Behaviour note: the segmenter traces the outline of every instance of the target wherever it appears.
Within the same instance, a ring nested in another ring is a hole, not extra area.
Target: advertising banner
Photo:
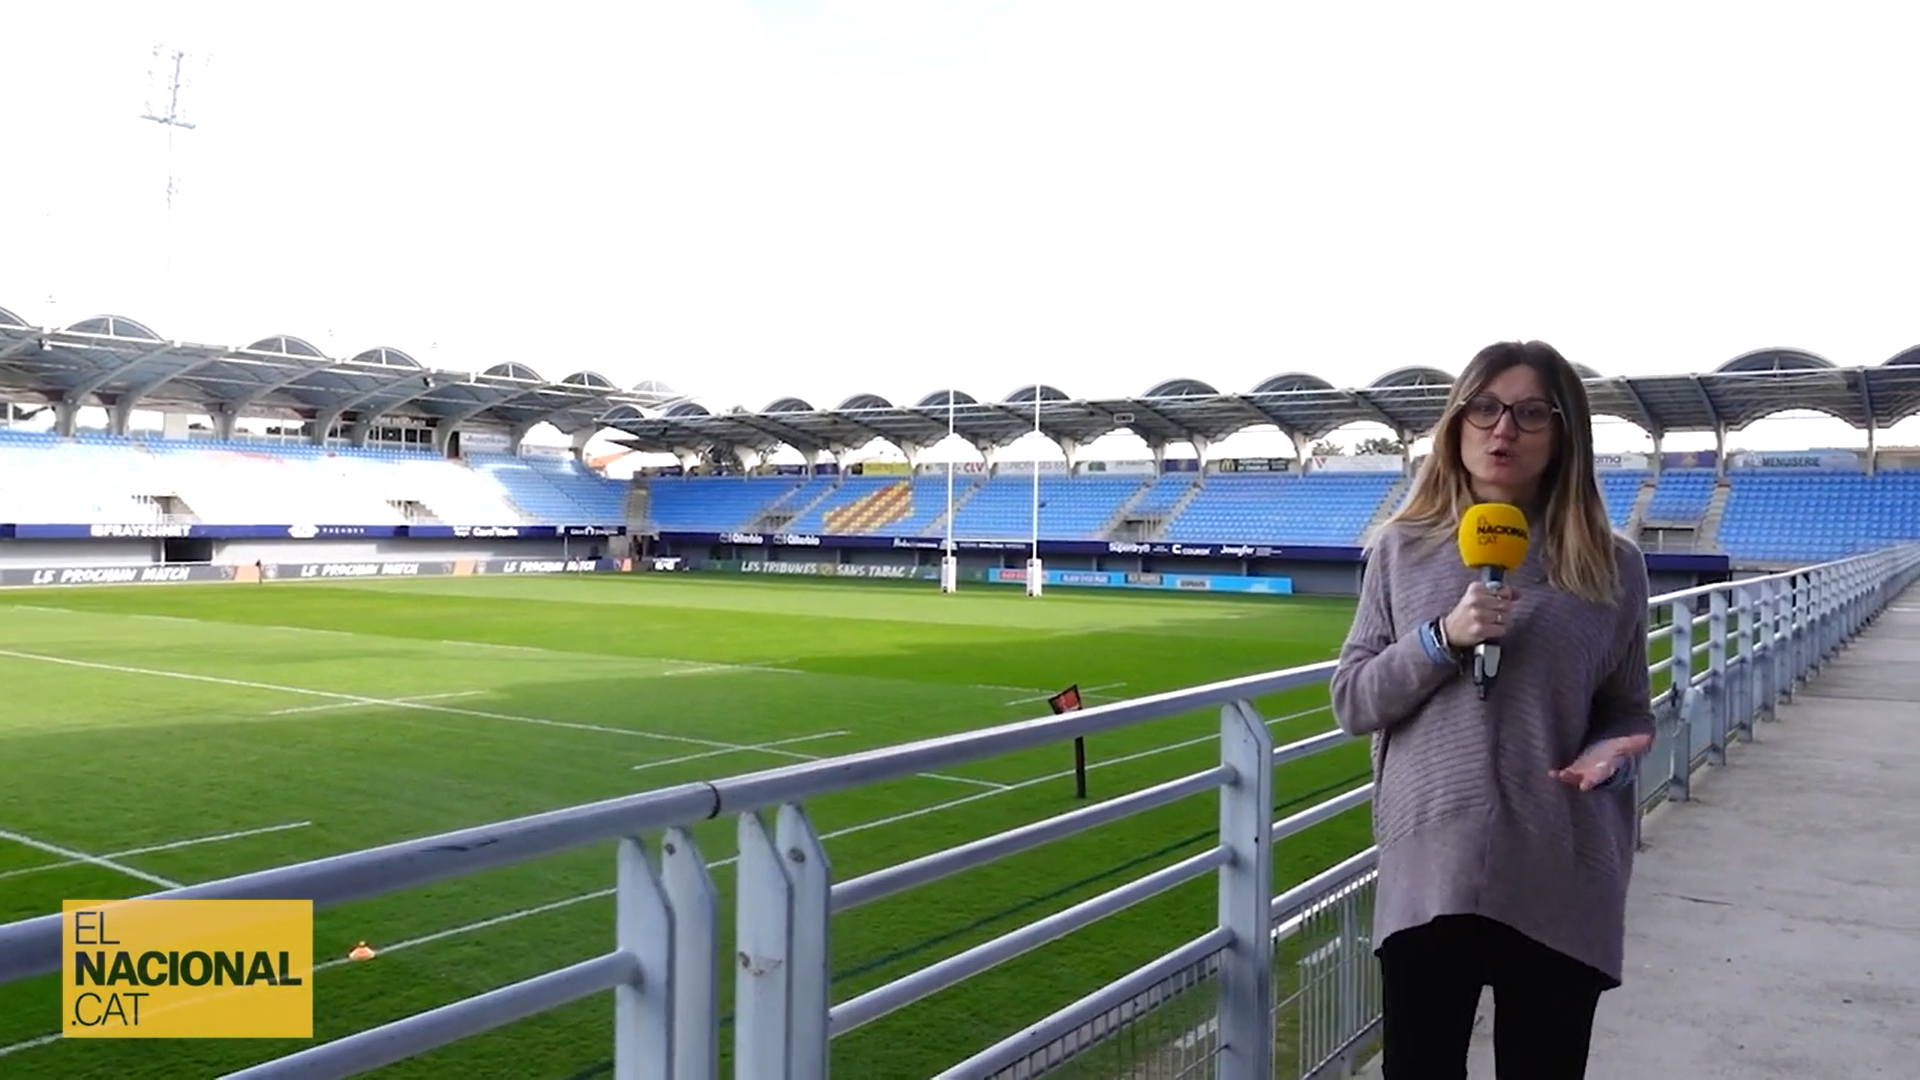
[[[1620,471],[1643,472],[1651,468],[1651,456],[1640,453],[1595,453],[1595,471]]]
[[[1151,460],[1122,460],[1118,461],[1086,461],[1076,467],[1076,472],[1085,475],[1153,475],[1156,471],[1155,463]]]
[[[938,579],[938,566],[917,567],[905,565],[767,561],[754,561],[750,560],[737,563],[739,573],[788,576],[809,576],[860,579],[913,580],[933,581]]]
[[[1821,450],[1796,452],[1746,451],[1733,455],[1728,463],[1730,467],[1740,469],[1767,469],[1835,471],[1862,471],[1862,463],[1859,453],[1849,450]]]
[[[270,524],[230,525],[137,523],[50,524],[18,523],[7,526],[5,535],[20,539],[72,540],[77,539],[164,539],[287,540],[388,539],[550,539],[568,537],[610,537],[627,535],[625,524],[511,525],[274,525]]]
[[[1344,455],[1315,456],[1308,460],[1309,471],[1330,472],[1356,472],[1401,473],[1407,463],[1401,456],[1390,454]]]
[[[474,526],[420,525],[406,526],[403,536],[414,539],[529,539],[584,538],[605,538],[627,535],[627,525],[575,524],[571,525],[534,525]]]
[[[1136,573],[1072,570],[1044,570],[1044,584],[1049,585],[1207,592],[1226,594],[1292,595],[1291,579],[1284,577],[1252,577],[1221,575],[1198,575],[1171,573]],[[988,571],[988,581],[996,583],[1025,583],[1026,571],[1020,568],[995,568]]]
[[[502,559],[472,560],[461,564],[470,567],[470,573],[477,575],[500,574],[508,575],[606,573],[619,571],[623,567],[619,561],[604,558],[596,559],[531,558],[527,559]],[[463,572],[456,568],[454,574]]]
[[[448,561],[430,562],[373,559],[367,560],[285,564],[281,563],[264,564],[262,570],[266,580],[295,579],[342,579],[447,576],[455,573],[455,563]]]
[[[176,564],[172,565],[0,568],[0,586],[62,586],[66,585],[222,582],[234,580],[240,567],[197,564]]]
[[[1044,460],[1039,462],[1029,461],[1015,461],[1001,462],[993,467],[993,474],[997,476],[1031,476],[1037,468],[1041,475],[1066,475],[1068,471],[1067,463],[1063,460],[1057,461]]]
[[[973,477],[986,474],[988,468],[984,462],[966,461],[952,463],[952,471],[956,478],[963,476]],[[916,466],[916,474],[923,476],[945,476],[948,470],[948,462],[923,463]]]
[[[1246,559],[1284,559],[1288,561],[1355,564],[1363,561],[1361,547],[1235,543],[1201,544],[1162,542],[1041,539],[1039,546],[1041,556],[1104,556]],[[866,535],[825,535],[784,538],[776,534],[736,533],[661,532],[658,541],[681,548],[726,545],[743,546],[792,545],[796,540],[819,550],[870,548],[940,552],[944,542],[938,537],[897,537]],[[1657,553],[1646,554],[1649,570],[1684,573],[1725,573],[1729,564],[1726,555]],[[955,540],[955,550],[968,553],[1029,552],[1032,544],[1024,540]]]
[[[1238,458],[1220,459],[1209,464],[1208,472],[1227,474],[1244,473],[1292,473],[1297,463],[1293,459],[1285,458]]]

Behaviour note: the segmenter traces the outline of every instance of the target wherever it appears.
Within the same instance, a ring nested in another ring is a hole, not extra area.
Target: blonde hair
[[[1557,407],[1555,448],[1539,484],[1545,500],[1535,529],[1544,533],[1543,558],[1550,582],[1559,589],[1598,604],[1611,605],[1617,601],[1618,577],[1616,541],[1595,474],[1590,403],[1579,375],[1560,353],[1544,342],[1502,342],[1480,350],[1455,382],[1433,434],[1433,445],[1400,507],[1381,526],[1382,530],[1399,524],[1417,534],[1451,538],[1466,510],[1477,501],[1459,449],[1463,406],[1494,378],[1515,366],[1527,365],[1538,375],[1548,399]]]

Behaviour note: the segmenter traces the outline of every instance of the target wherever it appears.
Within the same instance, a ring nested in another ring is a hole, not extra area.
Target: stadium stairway
[[[1731,485],[1724,477],[1717,481],[1697,529],[1699,551],[1719,551],[1718,534],[1720,522],[1723,520],[1726,506],[1731,493]]]
[[[944,535],[946,530],[950,513],[957,517],[966,504],[983,486],[976,483],[962,483],[956,478],[953,491],[951,511],[943,505],[939,511],[928,523],[923,532],[930,535]]]
[[[816,504],[830,495],[837,486],[838,476],[814,476],[770,502],[750,524],[752,529],[772,531],[786,529],[791,522],[804,514]]]
[[[1920,981],[1920,815],[1920,667],[1909,662],[1920,645],[1920,586],[1893,601],[1877,620],[1758,728],[1753,744],[1732,747],[1726,766],[1697,772],[1692,801],[1664,804],[1648,816],[1630,887],[1624,985],[1601,996],[1587,1074],[1589,1080],[1644,1080],[1648,1077],[1738,1077],[1742,1080],[1807,1080],[1912,1075]],[[1469,1080],[1493,1079],[1492,1005],[1484,994],[1470,1050]],[[1377,1058],[1362,1075],[1379,1077]]]
[[[1104,522],[1099,531],[1101,536],[1110,536],[1131,516],[1135,515],[1140,504],[1157,485],[1158,477],[1149,476],[1144,478],[1135,490],[1125,497]]]
[[[1622,474],[1639,476],[1637,487],[1632,491],[1631,504],[1623,525],[1628,536],[1637,539],[1646,519],[1646,511],[1657,488],[1657,481],[1652,475]]]

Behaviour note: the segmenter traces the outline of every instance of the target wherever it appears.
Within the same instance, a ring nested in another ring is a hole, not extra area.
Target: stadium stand
[[[1323,476],[1219,475],[1205,477],[1198,494],[1166,525],[1165,539],[1184,542],[1267,541],[1306,545],[1350,545],[1357,543],[1389,492],[1402,477],[1397,473],[1332,474]]]
[[[1044,537],[1062,539],[1098,539],[1106,537],[1109,525],[1124,503],[1143,487],[1146,476],[1100,475],[1082,477],[1042,476],[1039,481],[1039,528]],[[1034,488],[1032,473],[998,475],[977,486],[955,514],[955,536],[985,539],[1019,539],[1032,533]]]
[[[1692,523],[1698,521],[1705,512],[1715,485],[1715,473],[1713,469],[1685,468],[1666,470],[1659,476],[1653,496],[1647,507],[1645,516],[1647,521]]]
[[[1729,556],[1746,561],[1772,562],[1834,559],[1894,543],[1920,538],[1920,470],[1892,470],[1869,476],[1859,471],[1755,471],[1733,477],[1717,540]]]
[[[653,381],[624,390],[589,370],[551,381],[519,362],[475,372],[430,370],[401,350],[382,345],[339,360],[288,334],[236,349],[168,341],[134,320],[108,314],[61,328],[37,327],[0,308],[0,390],[10,423],[51,412],[54,431],[0,429],[0,522],[93,523],[316,521],[469,525],[615,523],[662,533],[778,529],[800,534],[929,537],[947,530],[947,479],[936,469],[881,475],[839,474],[853,451],[884,438],[909,453],[956,434],[974,446],[1003,447],[1038,428],[1068,451],[1063,469],[1040,477],[1040,537],[1352,546],[1404,488],[1398,471],[1326,469],[1312,459],[1193,471],[1190,463],[1105,472],[1076,461],[1077,448],[1126,427],[1161,455],[1170,444],[1214,445],[1249,426],[1268,425],[1304,446],[1352,422],[1384,423],[1405,443],[1430,430],[1452,381],[1444,370],[1405,366],[1359,388],[1339,388],[1309,373],[1282,374],[1236,394],[1187,378],[1164,381],[1141,397],[1079,400],[1045,384],[1022,387],[998,402],[941,390],[905,407],[862,393],[829,410],[784,397],[760,411],[712,412]],[[1920,348],[1875,366],[1844,369],[1802,350],[1766,349],[1740,356],[1709,373],[1609,378],[1583,368],[1596,413],[1630,419],[1654,437],[1645,467],[1606,467],[1598,477],[1615,528],[1667,530],[1694,547],[1759,562],[1819,559],[1920,536],[1920,475],[1868,452],[1858,469],[1729,467],[1725,435],[1781,410],[1815,408],[1873,431],[1920,412]],[[953,534],[975,539],[1026,538],[1032,528],[1032,476],[1020,465],[955,477]],[[781,475],[650,475],[631,485],[603,478],[572,457],[521,451],[522,437],[544,423],[572,437],[576,453],[593,433],[612,429],[631,450],[671,453],[696,469]],[[212,431],[170,426],[171,439],[128,430],[134,410],[199,417]],[[1660,440],[1681,430],[1717,433],[1718,454],[1663,455]],[[238,416],[278,422],[303,436],[270,440],[234,437]],[[784,445],[827,467],[793,474],[754,464]],[[79,409],[106,410],[107,432],[81,430]]]
[[[660,478],[650,482],[647,524],[660,529],[672,529],[724,531],[749,528],[760,515],[776,503],[786,502],[803,486],[796,478],[702,477],[698,478]]]
[[[1610,522],[1614,528],[1623,530],[1627,527],[1642,486],[1651,474],[1641,471],[1615,470],[1601,470],[1597,474],[1602,496],[1608,508]]]

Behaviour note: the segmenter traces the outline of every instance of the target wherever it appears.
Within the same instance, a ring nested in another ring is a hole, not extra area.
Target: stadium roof
[[[664,384],[649,382],[624,390],[596,371],[582,370],[552,381],[522,362],[506,362],[476,373],[428,368],[400,349],[377,345],[346,359],[331,358],[300,337],[275,334],[240,348],[169,341],[135,320],[115,315],[96,316],[60,329],[34,327],[0,307],[0,399],[115,408],[229,413],[246,416],[348,419],[390,417],[523,428],[545,421],[567,433],[604,427],[600,419],[613,410],[654,408],[678,397]]]
[[[1194,378],[1176,378],[1158,383],[1138,397],[1077,399],[1048,384],[1023,386],[999,401],[983,401],[959,390],[951,391],[953,431],[979,446],[1004,445],[1034,430],[1037,395],[1040,432],[1057,440],[1084,444],[1117,429],[1128,429],[1154,445],[1188,440],[1196,436],[1215,442],[1251,426],[1270,425],[1305,440],[1315,440],[1347,424],[1373,421],[1415,439],[1431,431],[1453,382],[1453,375],[1436,368],[1414,365],[1389,372],[1365,387],[1341,388],[1312,373],[1277,374],[1244,392],[1224,392]],[[1740,430],[1758,420],[1788,410],[1821,410],[1859,428],[1887,426],[1920,412],[1920,346],[1872,367],[1843,369],[1810,352],[1771,348],[1744,354],[1707,373],[1608,377],[1580,368],[1596,413],[1625,418],[1655,435],[1686,431]],[[630,436],[616,441],[642,451],[671,452],[729,446],[768,450],[784,442],[805,453],[857,447],[878,437],[903,445],[932,445],[949,433],[949,390],[938,390],[902,407],[873,394],[857,394],[829,410],[792,397],[780,398],[758,412],[742,410],[716,414],[693,402],[674,403],[651,416],[616,414],[607,422]]]
[[[714,413],[652,380],[624,390],[591,369],[550,380],[523,362],[504,362],[477,373],[428,368],[400,349],[378,345],[344,359],[329,357],[300,337],[281,334],[239,348],[170,341],[123,315],[96,316],[60,329],[35,327],[0,307],[0,400],[307,419],[390,417],[524,429],[544,421],[567,433],[610,427],[628,436],[617,441],[640,450],[676,452],[731,447],[770,450],[783,443],[805,452],[851,449],[880,438],[902,445],[931,445],[947,435],[949,391],[942,388],[901,406],[873,394],[858,394],[829,409],[786,396],[757,411]],[[1373,421],[1415,439],[1431,430],[1454,377],[1441,369],[1414,365],[1387,373],[1364,387],[1342,388],[1308,372],[1276,375],[1243,392],[1225,392],[1192,377],[1161,381],[1137,397],[1079,399],[1049,384],[1023,386],[995,402],[952,390],[954,431],[977,446],[1005,445],[1034,430],[1036,401],[1043,435],[1082,444],[1127,428],[1152,443],[1222,439],[1248,427],[1268,425],[1310,441],[1348,424]],[[1827,413],[1857,427],[1885,427],[1920,412],[1920,345],[1872,367],[1841,368],[1807,351],[1779,348],[1749,352],[1707,373],[1611,377],[1581,368],[1596,412],[1626,418],[1654,434],[1738,429],[1781,411],[1809,409]]]

